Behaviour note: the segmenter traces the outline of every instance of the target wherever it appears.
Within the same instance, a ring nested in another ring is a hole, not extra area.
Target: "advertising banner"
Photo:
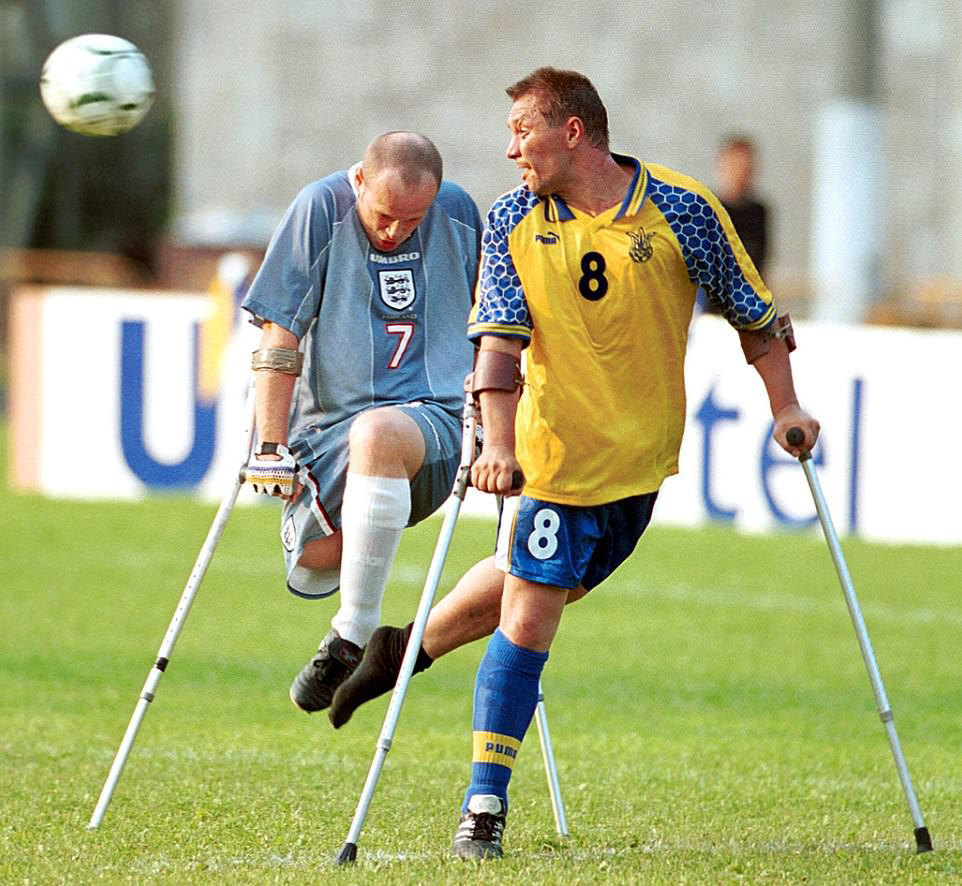
[[[15,488],[57,497],[127,499],[176,489],[218,501],[241,465],[250,355],[260,334],[236,309],[241,293],[232,283],[205,295],[69,288],[28,289],[15,292],[12,314],[11,481]],[[799,348],[792,356],[799,402],[821,421],[822,435],[813,457],[839,533],[881,541],[962,545],[962,471],[954,448],[962,436],[962,416],[952,392],[962,355],[962,332],[795,323]],[[686,375],[688,417],[678,473],[664,483],[654,521],[667,525],[698,526],[714,520],[752,533],[814,526],[814,510],[801,467],[771,440],[771,418],[762,381],[745,363],[735,334],[721,318],[705,315],[692,325]],[[494,516],[493,500],[471,492],[464,512]]]

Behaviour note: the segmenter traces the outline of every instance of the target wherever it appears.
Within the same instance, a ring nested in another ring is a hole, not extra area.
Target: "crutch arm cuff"
[[[494,390],[512,392],[517,391],[524,382],[519,357],[498,350],[481,349],[478,354],[474,370],[469,376],[470,392],[476,396],[483,391]]]
[[[764,330],[738,330],[741,346],[747,362],[752,365],[761,357],[769,352],[773,340],[779,339],[784,340],[789,354],[796,349],[796,345],[792,323],[789,313],[777,317]]]

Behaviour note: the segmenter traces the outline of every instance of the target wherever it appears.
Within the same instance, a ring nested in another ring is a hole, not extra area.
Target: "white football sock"
[[[340,608],[330,623],[342,638],[363,647],[380,623],[381,604],[386,584],[403,530],[409,518],[411,506],[409,479],[405,478],[370,476],[348,472],[341,512],[342,548],[340,578]]]

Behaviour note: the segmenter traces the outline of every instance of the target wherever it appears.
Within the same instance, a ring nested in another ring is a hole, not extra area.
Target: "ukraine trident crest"
[[[652,241],[656,233],[647,234],[642,226],[636,231],[629,232],[629,236],[631,240],[631,245],[628,252],[629,256],[633,261],[641,263],[648,261],[653,255]]]

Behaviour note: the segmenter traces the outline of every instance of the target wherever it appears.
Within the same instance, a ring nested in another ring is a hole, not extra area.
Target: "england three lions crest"
[[[631,243],[628,253],[630,258],[636,262],[642,263],[648,261],[653,255],[652,239],[656,236],[656,232],[646,233],[642,226],[638,230],[629,232]]]
[[[414,302],[416,294],[413,271],[409,269],[378,270],[380,294],[381,299],[385,305],[395,310],[402,310],[408,307]]]

